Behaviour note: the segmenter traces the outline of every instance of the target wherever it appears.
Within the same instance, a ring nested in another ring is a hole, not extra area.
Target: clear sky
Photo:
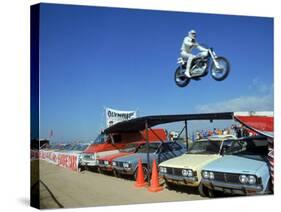
[[[104,107],[109,107],[121,110],[133,110],[138,109],[139,116],[162,114],[197,113],[204,112],[273,110],[273,19],[261,17],[231,16],[146,10],[141,10],[43,4],[41,8],[40,21],[40,138],[48,137],[51,128],[54,133],[54,140],[68,141],[93,139],[101,129],[105,127],[105,120]],[[217,54],[228,58],[231,64],[231,71],[227,79],[221,82],[214,81],[209,74],[200,81],[193,81],[185,88],[178,88],[174,82],[174,72],[176,68],[176,63],[183,38],[190,29],[196,29],[198,42],[214,48]],[[196,123],[191,128],[204,128],[208,126]],[[178,125],[168,125],[169,129],[177,129]]]

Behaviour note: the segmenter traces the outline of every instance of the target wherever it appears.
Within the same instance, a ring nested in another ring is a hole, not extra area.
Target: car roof
[[[214,136],[209,136],[208,139],[211,140],[220,140],[233,139],[237,139],[237,137],[233,135],[212,135]]]

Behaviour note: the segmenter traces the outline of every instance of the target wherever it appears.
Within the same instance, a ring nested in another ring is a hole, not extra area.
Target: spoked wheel
[[[174,78],[175,82],[178,87],[184,87],[188,85],[190,81],[190,77],[189,79],[185,74],[185,66],[180,66],[176,69]]]
[[[230,65],[227,59],[223,57],[217,57],[216,60],[219,66],[219,68],[217,68],[213,62],[211,65],[211,75],[215,80],[220,81],[224,80],[228,75],[230,70]]]

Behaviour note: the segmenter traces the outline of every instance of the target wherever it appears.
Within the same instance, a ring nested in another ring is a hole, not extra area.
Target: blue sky
[[[131,110],[138,109],[139,115],[193,113],[231,111],[260,110],[273,110],[273,19],[259,17],[233,16],[142,10],[45,4],[41,6],[40,27],[40,137],[47,137],[52,128],[54,132],[54,140],[68,141],[93,139],[105,124],[104,110],[105,106],[122,110]],[[231,71],[229,76],[225,81],[217,82],[209,75],[200,81],[193,81],[184,89],[176,87],[173,78],[180,47],[184,37],[190,29],[196,29],[198,42],[213,47],[218,55],[228,58],[231,64]],[[200,124],[195,122],[191,129],[208,127],[206,123]],[[167,125],[171,129],[177,129],[180,125]],[[226,122],[217,122],[212,126],[221,126]]]

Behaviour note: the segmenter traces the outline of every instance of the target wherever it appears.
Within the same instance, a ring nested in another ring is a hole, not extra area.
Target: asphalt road
[[[121,205],[128,204],[151,203],[161,202],[182,201],[203,199],[198,193],[196,189],[188,189],[180,187],[175,190],[170,190],[165,187],[163,191],[155,193],[150,192],[145,188],[134,188],[134,181],[126,179],[113,177],[114,176],[100,174],[90,171],[76,172],[50,164],[44,161],[40,161],[40,206],[42,209],[51,208],[66,208],[85,207],[98,206]]]

